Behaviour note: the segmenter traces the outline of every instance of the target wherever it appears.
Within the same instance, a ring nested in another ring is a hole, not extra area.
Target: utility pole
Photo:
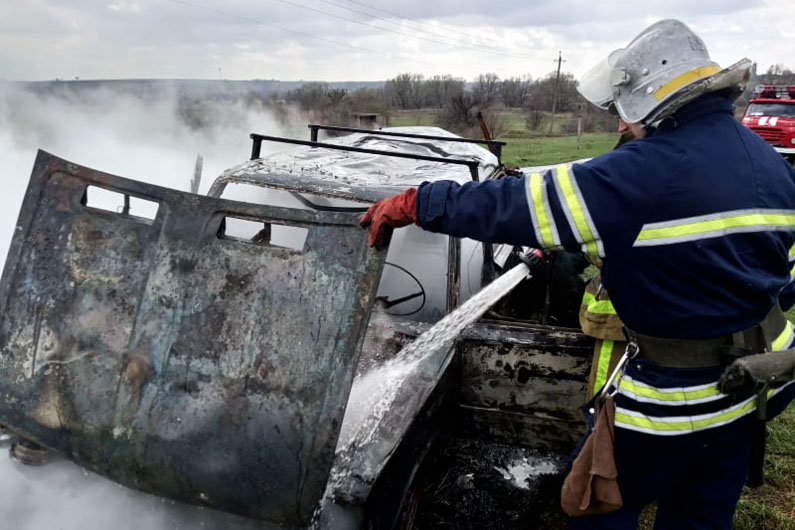
[[[560,83],[560,78],[561,68],[562,62],[566,62],[562,58],[562,53],[563,52],[559,51],[559,57],[554,61],[557,62],[557,71],[553,98],[552,109],[552,113],[550,119],[549,134],[552,134],[555,115]]]

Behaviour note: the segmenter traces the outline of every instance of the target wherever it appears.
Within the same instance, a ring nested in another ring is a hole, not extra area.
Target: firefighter
[[[615,455],[623,506],[612,513],[571,518],[571,528],[636,528],[639,513],[648,503],[658,501],[656,529],[729,529],[748,468],[757,397],[721,394],[716,385],[727,364],[727,355],[771,349],[774,327],[782,325],[776,298],[789,281],[788,251],[795,243],[795,170],[760,137],[734,120],[731,101],[747,81],[751,64],[747,59],[723,70],[711,60],[702,40],[680,21],[663,20],[645,29],[624,48],[614,52],[580,80],[579,92],[595,105],[613,109],[639,139],[581,164],[562,164],[547,172],[461,185],[450,181],[428,182],[372,206],[362,219],[372,245],[383,244],[389,228],[415,223],[427,230],[484,241],[597,254],[602,260],[602,280],[639,353],[629,364],[616,394]],[[781,411],[795,394],[794,383],[764,393],[768,418]]]

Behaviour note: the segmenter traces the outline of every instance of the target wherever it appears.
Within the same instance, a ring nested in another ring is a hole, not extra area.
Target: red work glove
[[[380,247],[384,244],[388,228],[398,228],[417,222],[416,207],[416,188],[410,188],[401,194],[382,200],[372,205],[362,217],[359,224],[363,227],[369,227],[368,241],[370,246]]]

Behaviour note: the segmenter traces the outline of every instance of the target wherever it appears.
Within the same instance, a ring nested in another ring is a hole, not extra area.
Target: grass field
[[[559,136],[544,138],[499,138],[509,143],[503,149],[503,160],[506,165],[523,167],[553,164],[560,162],[566,162],[583,158],[589,158],[606,152],[612,149],[617,140],[617,134],[607,133],[584,134],[578,150],[576,136]]]
[[[735,530],[795,530],[795,406],[790,406],[784,413],[770,423],[765,470],[766,476],[766,484],[757,490],[746,489],[739,503],[735,519]]]
[[[499,139],[509,143],[503,150],[503,159],[506,165],[524,167],[551,164],[592,157],[610,150],[617,142],[617,133],[596,133],[583,135],[578,149],[576,135],[563,135],[562,131],[566,123],[571,120],[571,116],[559,115],[554,126],[555,136],[545,137],[546,125],[540,131],[528,131],[524,115],[520,109],[506,109],[500,113],[506,132]],[[388,126],[435,126],[438,110],[428,109],[418,110],[398,110],[391,113],[388,120]]]

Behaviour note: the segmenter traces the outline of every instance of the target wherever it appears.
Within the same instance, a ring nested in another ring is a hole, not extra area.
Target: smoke
[[[76,163],[125,177],[182,190],[189,191],[197,154],[203,154],[203,176],[199,193],[205,193],[214,179],[225,169],[246,161],[250,152],[249,133],[280,134],[298,132],[296,123],[291,130],[277,119],[295,115],[290,109],[263,104],[261,99],[239,94],[232,97],[212,92],[187,94],[172,86],[164,85],[154,90],[143,85],[140,92],[114,89],[98,84],[78,89],[64,89],[55,84],[34,85],[0,84],[0,182],[2,186],[0,197],[0,260],[4,261],[36,154],[39,148]]]
[[[205,97],[188,97],[174,89],[141,93],[113,90],[101,85],[80,90],[60,91],[44,85],[0,85],[0,260],[4,262],[38,148],[79,164],[122,176],[181,190],[189,190],[197,153],[204,155],[204,169],[200,193],[205,193],[216,176],[225,169],[245,161],[250,153],[249,133],[285,134],[284,126],[279,123],[274,108],[243,97],[226,97],[210,94]],[[221,513],[183,505],[123,488],[62,458],[41,467],[27,467],[11,461],[3,450],[0,457],[0,527],[18,530],[60,529],[67,530],[154,530],[184,528],[254,528],[253,523]]]
[[[5,452],[0,460],[0,514],[3,528],[18,530],[186,530],[191,529],[268,530],[268,525],[260,526],[254,521],[199,507],[191,506],[134,491],[91,473],[66,460],[58,458],[42,466],[25,466],[6,457]]]

